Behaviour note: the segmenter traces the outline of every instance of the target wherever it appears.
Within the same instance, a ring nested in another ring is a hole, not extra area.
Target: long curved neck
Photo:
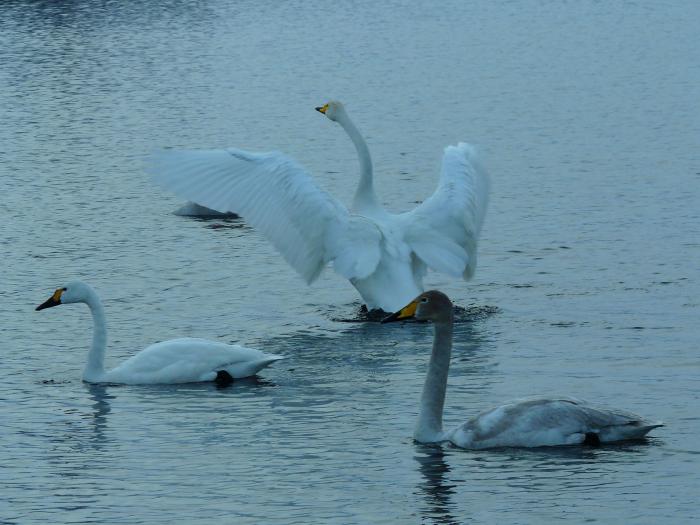
[[[92,344],[87,357],[87,362],[83,374],[83,380],[90,382],[99,381],[104,374],[104,358],[107,340],[107,333],[106,322],[103,305],[95,292],[90,290],[85,300],[91,312],[94,326]]]
[[[373,171],[372,162],[369,150],[365,141],[359,131],[344,111],[338,116],[337,121],[344,129],[352,141],[356,148],[360,164],[360,181],[354,196],[352,207],[354,211],[371,211],[381,207],[374,190],[373,181]]]
[[[442,419],[452,347],[453,323],[451,316],[449,320],[435,323],[435,333],[432,352],[420,404],[420,411],[413,438],[420,442],[435,442],[443,440]]]

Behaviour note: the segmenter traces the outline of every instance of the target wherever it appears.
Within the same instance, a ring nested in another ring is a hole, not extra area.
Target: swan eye
[[[420,302],[423,303],[428,303],[428,298],[426,297],[422,297],[424,298],[421,298]]]

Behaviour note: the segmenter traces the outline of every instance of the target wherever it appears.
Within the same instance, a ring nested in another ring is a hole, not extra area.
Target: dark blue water
[[[355,3],[309,2],[50,2],[18,0],[0,4],[0,365],[0,523],[32,523],[543,523],[555,521],[614,523],[689,523],[698,519],[700,456],[699,371],[700,74],[697,30],[700,8],[695,2],[558,3],[540,2]],[[433,192],[443,146],[461,140],[479,144],[494,181],[475,280],[464,284],[434,273],[427,280],[462,305],[499,311],[458,326],[444,421],[448,427],[506,399],[533,394],[566,394],[631,410],[668,424],[645,443],[590,449],[471,452],[416,444],[410,439],[432,335],[429,325],[400,326],[337,322],[354,314],[360,300],[353,288],[330,270],[308,288],[257,233],[240,221],[198,221],[170,215],[181,202],[151,185],[143,171],[143,156],[162,147],[276,149],[295,157],[313,173],[319,185],[348,203],[357,181],[356,151],[343,132],[312,109],[332,98],[341,99],[370,144],[381,198],[392,211],[406,210]],[[33,312],[55,288],[78,277],[94,285],[105,301],[110,331],[108,364],[115,364],[154,341],[186,335],[239,342],[290,358],[224,390],[207,385],[152,387],[89,386],[79,380],[92,330],[87,309],[79,306]]]

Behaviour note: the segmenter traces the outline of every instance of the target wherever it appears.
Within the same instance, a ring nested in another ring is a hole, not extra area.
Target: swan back
[[[235,379],[251,376],[270,364],[283,358],[283,356],[268,354],[255,349],[197,338],[180,338],[159,342],[146,348],[107,373],[103,381],[127,384],[170,384],[194,382],[213,381],[216,377],[217,371],[225,370]]]
[[[624,411],[593,406],[584,401],[568,397],[552,398],[542,398],[535,397],[515,400],[483,412],[452,431],[448,438],[456,445],[465,448],[477,449],[499,447],[532,447],[581,444],[585,442],[588,434],[595,434],[601,443],[641,438],[652,429],[662,425],[659,423],[651,423],[634,414]]]

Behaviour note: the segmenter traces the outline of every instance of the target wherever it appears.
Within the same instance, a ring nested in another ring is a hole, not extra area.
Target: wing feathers
[[[383,237],[376,224],[365,218],[351,215],[337,200],[317,187],[305,169],[292,159],[278,152],[253,153],[235,149],[194,151],[168,151],[152,156],[150,166],[155,182],[185,199],[218,211],[238,213],[251,225],[263,233],[294,269],[309,283],[315,280],[328,262],[333,260],[336,271],[348,279],[364,279],[374,272],[382,256]],[[473,275],[476,265],[476,248],[488,201],[489,177],[478,160],[474,146],[464,143],[445,148],[440,179],[436,192],[413,211],[396,217],[401,225],[405,242],[421,262],[435,270],[468,279]]]
[[[262,232],[295,270],[309,283],[314,281],[329,261],[334,261],[339,272],[349,278],[368,275],[375,269],[379,259],[379,237],[373,226],[362,221],[355,221],[344,206],[327,193],[318,188],[304,168],[291,158],[277,152],[253,153],[235,149],[193,151],[168,151],[153,155],[150,160],[149,172],[154,175],[154,181],[182,198],[221,212],[233,212],[242,215],[249,224]],[[365,246],[374,242],[375,246]]]
[[[439,184],[434,194],[406,216],[408,222],[406,240],[419,258],[432,269],[467,279],[471,278],[476,268],[477,252],[477,241],[483,222],[487,206],[490,183],[488,175],[479,161],[475,148],[467,142],[445,148]]]
[[[375,224],[365,217],[357,216],[351,216],[347,222],[335,225],[330,229],[327,241],[330,252],[334,254],[333,264],[336,272],[348,279],[364,279],[374,272],[381,258],[381,233]]]

